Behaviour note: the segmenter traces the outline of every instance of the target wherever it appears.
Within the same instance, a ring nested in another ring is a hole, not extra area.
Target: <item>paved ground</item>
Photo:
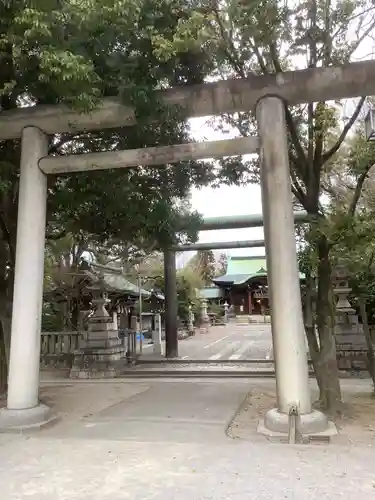
[[[208,333],[200,334],[198,329],[195,336],[186,339],[179,342],[179,355],[181,359],[206,360],[218,361],[225,360],[238,361],[252,359],[269,359],[272,355],[272,345],[271,328],[269,324],[258,324],[242,325],[230,324],[226,326],[221,326],[211,327]],[[144,356],[152,355],[152,345],[144,346]]]
[[[2,497],[7,500],[35,499],[42,500],[118,500],[122,499],[143,500],[182,500],[305,499],[375,499],[374,451],[372,447],[321,446],[294,446],[270,444],[255,434],[253,441],[232,440],[226,434],[226,428],[254,381],[238,380],[226,381],[126,381],[48,383],[42,390],[42,399],[64,414],[56,425],[31,436],[6,435],[0,436],[0,477]]]

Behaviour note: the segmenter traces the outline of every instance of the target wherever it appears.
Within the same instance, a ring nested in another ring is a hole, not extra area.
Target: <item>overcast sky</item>
[[[262,212],[261,201],[261,193],[259,185],[250,184],[246,186],[221,186],[215,189],[211,188],[194,189],[192,192],[191,202],[194,209],[201,213],[203,217],[215,217],[254,214],[259,214]],[[199,242],[232,241],[237,241],[263,238],[263,228],[249,228],[247,229],[224,230],[218,231],[204,231],[199,234]],[[191,120],[192,136],[198,140],[209,140],[226,139],[230,137],[235,137],[235,132],[228,137],[228,134],[222,134],[205,125],[204,119]],[[265,252],[261,249],[235,249],[227,252],[231,254],[241,254],[258,255]]]
[[[251,184],[243,187],[235,186],[221,186],[215,189],[211,188],[193,189],[191,196],[191,202],[193,209],[197,210],[203,217],[215,217],[254,214],[260,214],[262,211],[260,186]],[[263,228],[248,228],[244,229],[209,231],[202,231],[199,235],[199,242],[237,241],[257,239],[263,239]],[[238,135],[234,130],[232,134],[223,134],[214,130],[207,123],[207,118],[190,120],[192,136],[198,141],[227,139]],[[235,249],[224,251],[229,255],[264,255],[264,249],[260,248],[254,249]],[[183,266],[194,253],[190,252],[186,252],[177,258],[178,267]]]

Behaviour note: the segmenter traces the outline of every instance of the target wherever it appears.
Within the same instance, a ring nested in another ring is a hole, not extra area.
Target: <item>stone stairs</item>
[[[250,316],[248,315],[238,315],[237,317],[236,315],[235,321],[237,325],[249,325],[250,321]]]

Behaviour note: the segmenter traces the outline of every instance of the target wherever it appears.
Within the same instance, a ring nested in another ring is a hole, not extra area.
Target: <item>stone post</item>
[[[38,168],[39,159],[48,154],[48,141],[44,133],[38,128],[29,126],[23,130],[21,141],[21,153],[16,251],[10,357],[8,384],[7,407],[0,412],[0,428],[24,428],[41,425],[52,418],[48,407],[39,403],[39,385],[41,322],[43,292],[47,183],[46,175]]]
[[[155,317],[155,327],[153,331],[152,332],[153,348],[154,354],[161,355],[162,353],[161,332],[161,317],[160,313],[154,315]]]
[[[112,318],[113,330],[118,330],[118,312],[116,308],[112,313]]]
[[[137,317],[133,315],[130,318],[130,329],[128,330],[127,343],[127,359],[130,363],[135,362],[137,355],[137,348],[136,350],[137,343],[136,341],[138,325]]]
[[[281,99],[272,96],[263,98],[257,103],[256,110],[260,142],[261,184],[265,239],[272,312],[271,320],[276,374],[277,408],[269,411],[265,416],[264,425],[266,432],[275,432],[288,433],[290,411],[296,407],[301,417],[301,430],[303,434],[308,434],[325,431],[328,425],[327,420],[323,414],[312,410],[309,382],[301,299],[299,275],[296,247],[289,162],[284,103]]]
[[[228,317],[229,305],[226,300],[224,304],[224,323],[228,324]]]
[[[165,291],[165,354],[167,358],[171,358],[178,357],[178,335],[177,317],[178,313],[177,294],[176,267],[175,252],[167,249],[164,253],[164,269]]]

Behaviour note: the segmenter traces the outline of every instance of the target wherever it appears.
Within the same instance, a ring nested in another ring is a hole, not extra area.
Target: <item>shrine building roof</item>
[[[242,285],[251,280],[262,277],[267,277],[267,266],[266,257],[258,256],[234,256],[228,258],[226,274],[215,278],[211,281],[217,285]],[[304,279],[304,275],[300,273],[300,279]]]

